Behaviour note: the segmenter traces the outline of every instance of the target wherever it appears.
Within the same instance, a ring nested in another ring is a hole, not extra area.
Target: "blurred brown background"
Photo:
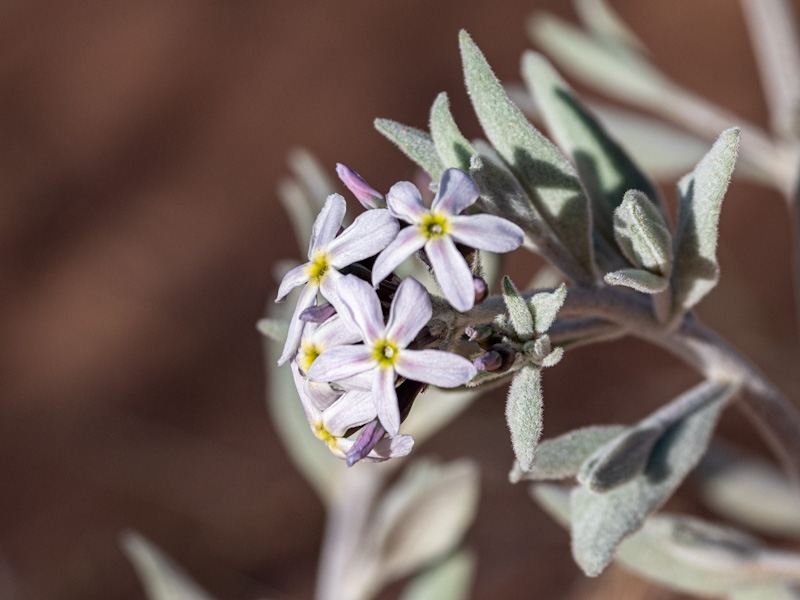
[[[162,546],[220,600],[310,598],[324,514],[311,490],[290,465],[265,414],[261,343],[254,324],[276,292],[270,265],[279,258],[298,257],[287,218],[278,205],[274,185],[286,173],[285,154],[298,144],[310,148],[330,169],[337,160],[357,169],[380,190],[413,174],[412,165],[371,128],[377,115],[424,127],[434,95],[446,89],[465,134],[479,134],[461,80],[456,31],[468,29],[502,79],[516,81],[520,53],[529,46],[522,21],[542,7],[574,19],[567,2],[534,0],[499,2],[211,2],[207,0],[59,2],[31,0],[0,5],[0,579],[0,598],[15,600],[132,599],[144,596],[118,545],[119,531],[134,527]],[[444,457],[471,455],[482,463],[484,490],[479,518],[468,539],[480,559],[474,598],[674,598],[614,569],[598,580],[584,580],[569,558],[568,537],[529,501],[525,489],[507,484],[511,453],[503,419],[501,394],[480,401],[423,450]],[[785,210],[774,193],[739,182],[730,191],[722,219],[722,283],[701,308],[702,317],[745,351],[795,399],[800,398],[797,340],[788,278],[790,241]],[[767,119],[738,3],[619,0],[612,2],[651,48],[655,61],[679,81],[762,125]],[[545,375],[547,436],[593,421],[632,421],[696,379],[676,361],[633,340],[577,351]],[[724,431],[758,445],[747,424],[733,411],[725,418]],[[691,487],[672,506],[696,509]],[[512,265],[520,274],[533,263],[522,255]]]

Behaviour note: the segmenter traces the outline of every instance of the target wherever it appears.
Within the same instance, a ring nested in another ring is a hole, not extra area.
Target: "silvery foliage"
[[[524,247],[545,259],[549,266],[532,280],[552,283],[521,289],[507,277],[500,278],[500,294],[483,299],[483,291],[493,283],[491,253],[463,250],[475,281],[475,307],[459,311],[438,294],[436,278],[449,275],[429,272],[430,259],[399,265],[388,287],[394,289],[405,276],[419,280],[431,293],[431,320],[413,344],[469,357],[478,372],[457,391],[428,390],[402,409],[402,431],[419,445],[463,410],[486,387],[508,383],[506,414],[515,460],[509,480],[528,484],[537,503],[570,531],[574,558],[586,575],[598,576],[613,559],[649,579],[686,593],[737,600],[800,598],[800,554],[768,548],[751,536],[726,526],[659,511],[696,466],[701,494],[711,508],[741,524],[774,535],[800,535],[800,416],[794,406],[752,364],[701,323],[692,310],[715,286],[720,275],[716,252],[721,204],[738,160],[738,174],[775,187],[793,200],[800,147],[797,118],[800,95],[800,54],[784,0],[742,0],[756,44],[772,116],[770,135],[676,85],[649,61],[640,42],[602,0],[575,0],[588,32],[546,14],[531,21],[531,34],[568,73],[690,130],[688,134],[659,121],[581,100],[543,55],[526,51],[521,64],[525,90],[500,84],[482,52],[464,31],[459,35],[465,83],[486,139],[467,140],[454,120],[445,92],[432,102],[428,131],[380,118],[374,125],[429,176],[434,189],[453,168],[469,175],[480,197],[466,212],[506,218],[524,233]],[[288,452],[328,508],[328,526],[322,549],[317,598],[367,599],[396,579],[412,575],[402,600],[467,598],[475,558],[460,545],[477,503],[477,470],[469,460],[440,465],[422,458],[405,468],[406,458],[348,468],[311,435],[288,368],[275,368],[293,307],[283,305],[258,324],[265,337],[271,416]],[[571,348],[628,334],[659,345],[693,367],[704,380],[634,424],[589,425],[543,442],[542,370],[557,365]],[[294,177],[281,183],[279,192],[301,241],[312,236],[311,223],[335,185],[306,152],[290,155]],[[786,473],[711,440],[720,414],[736,400],[742,403],[780,460]],[[125,544],[137,565],[161,565],[145,575],[153,600],[162,600],[152,582],[194,590],[157,550],[132,537]],[[367,210],[383,210],[387,203],[360,175],[340,165],[339,177]],[[673,219],[649,175],[677,177],[677,215]],[[374,441],[397,427],[382,428],[379,417],[366,426]],[[370,282],[369,261],[344,271]],[[532,125],[519,105],[544,124],[553,142]],[[333,382],[333,396],[358,382]],[[405,470],[392,484],[387,482],[398,467]],[[294,265],[281,265],[279,279]],[[388,308],[392,293],[380,299]]]

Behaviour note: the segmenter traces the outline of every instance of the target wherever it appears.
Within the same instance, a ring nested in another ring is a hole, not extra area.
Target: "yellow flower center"
[[[306,272],[309,278],[309,282],[315,284],[319,285],[330,267],[330,261],[329,256],[324,252],[318,250],[306,268]]]
[[[396,345],[388,340],[381,340],[373,347],[373,357],[381,367],[389,367],[393,365],[397,358],[398,354],[398,349]]]
[[[307,373],[315,359],[322,353],[322,348],[314,343],[306,341],[303,341],[298,352],[297,361],[297,365],[303,373]]]
[[[428,212],[423,216],[419,225],[420,232],[428,239],[437,239],[442,237],[448,233],[449,225],[446,214],[438,212]]]
[[[326,444],[329,448],[333,449],[337,447],[336,441],[336,437],[327,430],[320,421],[313,425],[313,432],[315,436]]]

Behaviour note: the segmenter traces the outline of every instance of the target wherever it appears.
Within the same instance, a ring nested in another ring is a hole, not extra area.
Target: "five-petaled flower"
[[[448,169],[443,174],[430,210],[424,206],[418,189],[411,182],[400,182],[391,187],[386,199],[388,208],[396,216],[412,225],[400,230],[395,240],[386,247],[375,261],[372,277],[375,286],[409,256],[423,248],[429,259],[438,282],[448,302],[456,309],[463,312],[472,308],[475,300],[475,290],[470,268],[456,246],[456,242],[474,248],[495,252],[508,252],[519,247],[525,234],[518,226],[503,218],[485,214],[461,214],[479,198],[479,189],[467,174],[457,169]]]
[[[299,318],[300,313],[316,303],[318,291],[336,307],[337,303],[336,282],[341,276],[338,270],[376,254],[386,247],[398,232],[399,226],[395,218],[385,209],[370,210],[359,215],[350,226],[337,236],[346,210],[345,198],[338,194],[330,194],[313,227],[308,252],[309,261],[289,271],[280,284],[276,302],[282,301],[293,288],[305,284],[291,320],[286,342],[278,364],[283,364],[294,356],[301,338],[304,324]]]
[[[368,283],[352,275],[340,277],[337,291],[339,295],[340,313],[351,320],[362,334],[363,345],[338,346],[324,352],[313,361],[308,372],[308,379],[313,382],[334,382],[370,372],[372,377],[371,392],[378,418],[390,437],[397,436],[400,424],[400,414],[395,387],[396,376],[444,387],[456,387],[464,384],[476,375],[476,370],[470,361],[460,355],[433,349],[414,350],[407,347],[432,317],[431,301],[425,288],[413,278],[407,278],[399,286],[391,305],[388,323],[384,321],[378,296]]]

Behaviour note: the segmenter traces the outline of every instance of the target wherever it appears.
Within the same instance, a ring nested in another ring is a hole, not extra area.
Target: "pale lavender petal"
[[[311,307],[306,309],[300,314],[299,318],[308,323],[323,323],[337,313],[336,310],[331,304],[326,302],[318,306]]]
[[[426,240],[425,236],[421,234],[415,226],[412,226],[401,229],[394,240],[385,248],[377,258],[374,264],[372,272],[372,277],[373,285],[377,285],[390,274],[407,258],[422,248],[425,244]]]
[[[441,177],[435,198],[432,203],[431,211],[441,210],[450,215],[458,215],[477,200],[479,196],[479,190],[471,178],[461,170],[452,168],[446,170]]]
[[[311,284],[307,284],[301,293],[290,322],[286,341],[281,356],[278,361],[278,365],[283,365],[294,356],[299,346],[303,331],[306,324],[299,319],[299,315],[316,301],[318,286]]]
[[[464,258],[457,249],[453,240],[446,236],[441,238],[430,240],[425,244],[425,250],[433,268],[435,276],[448,302],[459,311],[464,312],[472,308],[474,304],[474,289],[471,272]]]
[[[413,183],[407,181],[403,181],[395,184],[391,187],[386,197],[387,205],[389,209],[395,216],[413,224],[419,222],[420,217],[427,211],[423,204],[419,191]]]
[[[355,346],[339,346],[323,352],[312,364],[307,374],[310,381],[321,382],[334,382],[372,369],[375,365],[371,350],[362,344]]]
[[[286,273],[281,282],[275,302],[278,303],[283,302],[288,294],[292,289],[308,282],[309,278],[306,269],[309,263],[305,263],[292,269]]]
[[[386,431],[377,420],[373,420],[364,427],[359,433],[354,444],[347,453],[346,461],[348,466],[351,466],[362,459],[370,453],[385,435]]]
[[[354,324],[362,334],[362,339],[367,342],[383,336],[385,329],[382,310],[376,293],[368,283],[353,275],[347,275],[341,277],[337,285],[337,292],[338,298],[335,305],[339,313]]]
[[[376,409],[370,393],[354,391],[343,395],[327,409],[322,413],[322,422],[326,431],[336,437],[341,437],[351,428],[363,425],[376,418]]]
[[[502,253],[514,250],[522,244],[524,235],[522,230],[515,224],[503,218],[486,214],[471,215],[454,217],[450,218],[449,234],[458,242],[471,247],[489,251]]]
[[[360,332],[348,326],[345,321],[341,316],[335,315],[317,327],[311,336],[311,340],[322,348],[327,349],[342,345],[351,344],[355,343],[361,340]]]
[[[331,265],[340,269],[353,263],[375,255],[385,248],[396,236],[400,227],[396,218],[386,209],[375,209],[360,214],[348,228],[328,245],[326,249],[329,254]]]
[[[414,442],[413,438],[408,435],[398,435],[392,438],[385,438],[379,442],[375,447],[363,460],[366,462],[379,462],[387,460],[391,458],[397,458],[405,456],[409,454],[413,448]]]
[[[336,384],[347,391],[355,390],[366,391],[371,391],[372,387],[372,380],[373,378],[371,370],[349,377],[337,380]]]
[[[300,398],[302,406],[308,421],[312,426],[321,421],[321,412],[311,400],[307,392],[305,379],[302,375],[297,364],[293,361],[290,366],[296,389]]]
[[[455,387],[465,384],[476,375],[477,371],[473,364],[467,359],[454,353],[436,350],[411,350],[405,349],[399,353],[394,365],[397,373],[406,378],[447,388]]]
[[[383,208],[385,205],[384,197],[364,180],[359,174],[341,163],[337,163],[336,168],[337,175],[344,184],[354,195],[363,206],[368,209]]]
[[[334,389],[329,383],[312,382],[307,380],[305,382],[305,388],[309,398],[316,408],[323,411],[330,407],[335,401],[343,395],[343,391]]]
[[[327,198],[325,203],[320,213],[317,217],[314,223],[309,243],[308,258],[313,259],[314,251],[318,249],[326,247],[334,238],[338,232],[345,215],[346,209],[346,201],[340,194],[331,194]]]
[[[377,411],[378,418],[390,437],[394,437],[398,433],[400,425],[400,415],[395,387],[395,373],[392,368],[380,367],[374,370],[373,379],[372,395]]]
[[[432,315],[431,303],[427,290],[416,279],[409,277],[402,282],[398,288],[392,303],[386,330],[386,337],[395,343],[400,348],[405,348],[428,322]]]

